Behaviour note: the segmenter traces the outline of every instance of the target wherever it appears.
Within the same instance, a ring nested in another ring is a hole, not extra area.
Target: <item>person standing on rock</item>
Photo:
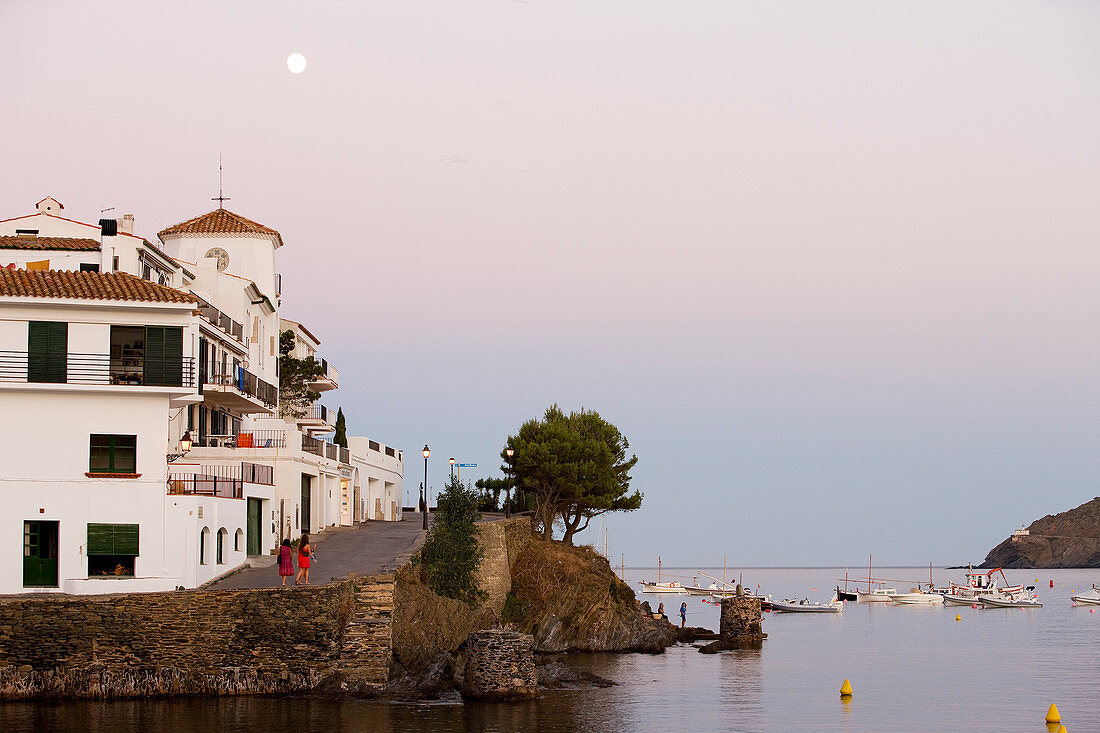
[[[686,621],[686,617],[687,609],[686,602],[683,602],[680,607],[681,625],[681,629],[685,628]]]
[[[300,540],[298,550],[298,571],[295,582],[296,585],[309,585],[309,570],[313,556],[312,548],[309,542],[309,538],[308,534],[303,533]]]
[[[282,587],[285,587],[287,577],[294,575],[293,558],[293,551],[289,539],[284,538],[279,549],[278,559],[279,569],[279,574],[282,580]]]

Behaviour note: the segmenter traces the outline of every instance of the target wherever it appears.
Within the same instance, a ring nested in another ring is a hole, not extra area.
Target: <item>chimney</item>
[[[118,232],[118,221],[114,219],[102,219],[99,221],[101,229],[100,244],[101,242],[100,267],[100,272],[112,272],[114,268],[114,255],[115,249],[113,245]]]
[[[117,220],[118,226],[118,232],[126,234],[134,234],[134,214],[125,214],[121,219]]]

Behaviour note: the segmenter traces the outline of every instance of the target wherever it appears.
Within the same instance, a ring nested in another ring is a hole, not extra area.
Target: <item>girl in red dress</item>
[[[309,542],[308,534],[303,534],[300,540],[298,548],[298,572],[295,583],[297,585],[302,584],[309,585],[309,570],[312,558],[312,548]]]
[[[286,578],[294,574],[293,561],[292,555],[293,553],[289,539],[283,539],[280,547],[278,556],[279,574],[282,579],[282,587],[285,587]]]

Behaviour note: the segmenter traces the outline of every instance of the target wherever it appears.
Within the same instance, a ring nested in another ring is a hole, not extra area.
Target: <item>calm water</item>
[[[1100,571],[1008,571],[1009,581],[1035,584],[1044,608],[990,610],[849,603],[841,615],[765,615],[764,627],[769,636],[761,649],[704,656],[691,647],[676,647],[661,655],[582,655],[572,660],[620,683],[609,689],[548,692],[538,701],[523,704],[463,705],[455,701],[420,704],[333,701],[310,698],[242,698],[93,703],[0,705],[4,730],[217,731],[402,731],[406,730],[749,731],[813,730],[818,731],[1045,731],[1044,716],[1051,701],[1057,703],[1068,731],[1100,731],[1100,612],[1070,605],[1069,594],[1100,581]],[[763,569],[744,571],[745,584],[775,595],[827,600],[841,569]],[[717,628],[718,607],[689,596],[643,596],[655,606],[663,599],[671,618],[682,600],[689,604],[688,624]],[[927,568],[876,570],[876,575],[915,580],[927,578]],[[837,690],[850,677],[855,693],[850,703],[842,703]],[[962,580],[962,571],[936,570],[935,581]],[[631,585],[654,571],[626,570]],[[666,570],[666,575],[690,575],[692,571]]]

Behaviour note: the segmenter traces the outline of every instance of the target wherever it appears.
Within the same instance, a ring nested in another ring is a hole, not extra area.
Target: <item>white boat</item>
[[[656,582],[642,580],[638,582],[643,586],[643,593],[674,593],[678,594],[686,592],[686,588],[681,583],[673,581],[669,582],[662,582],[661,575],[662,565],[660,555],[658,558],[658,576]]]
[[[898,594],[896,588],[889,588],[882,587],[873,589],[870,593],[856,590],[857,602],[862,603],[872,602],[885,603],[890,602],[893,597]]]
[[[1039,608],[1043,605],[1038,599],[1030,596],[1027,591],[1018,591],[1020,592],[994,595],[979,595],[978,600],[984,608]]]
[[[1100,587],[1094,584],[1091,590],[1085,593],[1071,596],[1071,600],[1075,603],[1081,605],[1100,605]]]
[[[772,611],[777,612],[800,613],[840,613],[844,604],[834,595],[832,599],[828,604],[816,603],[811,603],[806,599],[799,601],[789,599],[783,602],[771,600],[770,605]]]
[[[966,574],[967,584],[961,585],[951,582],[949,586],[939,591],[943,597],[945,605],[969,606],[978,603],[978,597],[982,595],[994,596],[1021,592],[1025,589],[1023,585],[1010,586],[1001,568],[995,568],[986,572],[975,572],[971,566]],[[995,573],[1000,573],[1005,585],[998,588],[997,580],[993,577]]]
[[[925,591],[918,588],[912,588],[910,592],[894,594],[889,600],[893,603],[908,605],[931,605],[935,604],[942,605],[943,601],[943,596],[938,593]]]

